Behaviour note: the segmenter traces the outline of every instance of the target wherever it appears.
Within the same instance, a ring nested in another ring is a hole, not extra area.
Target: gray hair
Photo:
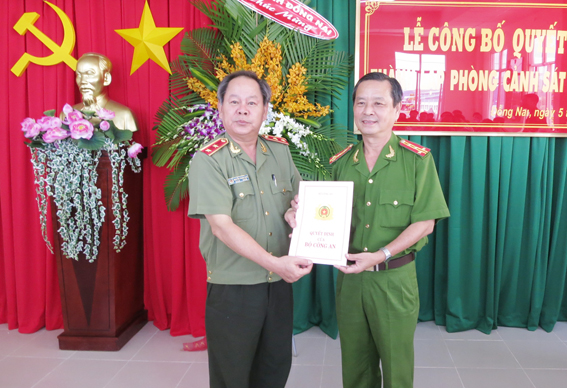
[[[379,72],[370,72],[363,76],[356,84],[353,90],[352,98],[354,103],[356,98],[356,94],[358,86],[363,82],[372,80],[379,81],[388,81],[391,86],[391,95],[393,102],[394,107],[398,105],[402,100],[403,96],[403,92],[400,84],[395,78],[387,76],[386,74]]]
[[[261,92],[263,101],[263,105],[267,105],[270,102],[272,93],[270,88],[268,84],[265,80],[259,78],[255,72],[249,71],[241,70],[232,73],[226,76],[220,83],[218,87],[217,94],[217,98],[222,105],[225,96],[228,85],[232,80],[238,77],[246,77],[251,79],[257,82]]]

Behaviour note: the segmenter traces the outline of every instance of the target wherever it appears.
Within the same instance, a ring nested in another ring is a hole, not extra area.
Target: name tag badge
[[[248,181],[250,180],[248,175],[246,174],[247,175],[236,176],[238,177],[233,177],[228,179],[228,184],[231,186],[235,184],[243,182]]]

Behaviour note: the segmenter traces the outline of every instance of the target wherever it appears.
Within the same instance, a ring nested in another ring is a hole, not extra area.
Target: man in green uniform
[[[341,267],[337,282],[337,317],[341,343],[344,388],[369,388],[381,387],[382,378],[386,388],[407,388],[413,386],[414,357],[413,339],[419,312],[419,297],[414,258],[416,253],[427,243],[427,235],[433,231],[436,221],[448,217],[449,213],[441,188],[433,159],[428,149],[398,137],[393,132],[393,126],[400,113],[402,90],[398,81],[381,73],[369,73],[360,79],[354,89],[353,95],[355,124],[362,134],[362,142],[348,148],[331,159],[335,180],[354,181],[354,191],[351,236],[348,258],[352,265]]]
[[[194,155],[189,173],[190,202],[189,216],[201,219],[200,249],[207,264],[208,282],[206,309],[206,325],[209,354],[210,387],[252,387],[284,387],[291,367],[291,346],[293,323],[293,303],[291,283],[311,271],[312,263],[305,259],[285,256],[289,248],[289,227],[284,218],[293,196],[297,193],[300,177],[294,165],[285,139],[271,136],[257,136],[262,123],[266,119],[271,93],[269,86],[252,72],[240,71],[226,76],[218,87],[219,114],[226,132]]]

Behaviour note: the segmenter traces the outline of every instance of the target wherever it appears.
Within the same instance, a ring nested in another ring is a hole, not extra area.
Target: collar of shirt
[[[264,140],[258,135],[256,146],[256,168],[260,168],[266,160],[267,155],[269,155],[269,148]],[[236,142],[225,132],[224,136],[229,140],[229,153],[233,158],[238,157],[248,162],[249,163],[254,164],[245,152],[243,152],[241,146]]]
[[[373,168],[372,172],[369,171],[365,161],[364,150],[364,141],[359,142],[352,151],[352,155],[350,163],[354,166],[358,172],[366,176],[373,175],[385,167],[391,162],[396,162],[398,157],[399,152],[401,152],[401,148],[399,144],[399,137],[392,132],[390,139],[384,146]]]

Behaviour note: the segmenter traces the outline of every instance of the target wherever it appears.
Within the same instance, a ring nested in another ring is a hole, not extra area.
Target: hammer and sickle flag
[[[22,36],[29,31],[41,41],[46,46],[52,51],[52,54],[45,57],[37,57],[27,53],[24,53],[12,68],[11,70],[18,78],[25,71],[30,63],[33,63],[44,66],[49,66],[58,64],[62,62],[66,63],[73,71],[76,70],[77,60],[70,55],[75,46],[76,38],[74,27],[70,19],[61,9],[47,1],[43,1],[47,4],[57,13],[62,23],[64,31],[64,37],[61,45],[58,45],[35,26],[34,23],[39,19],[40,15],[35,12],[28,12],[23,14],[13,28]]]

